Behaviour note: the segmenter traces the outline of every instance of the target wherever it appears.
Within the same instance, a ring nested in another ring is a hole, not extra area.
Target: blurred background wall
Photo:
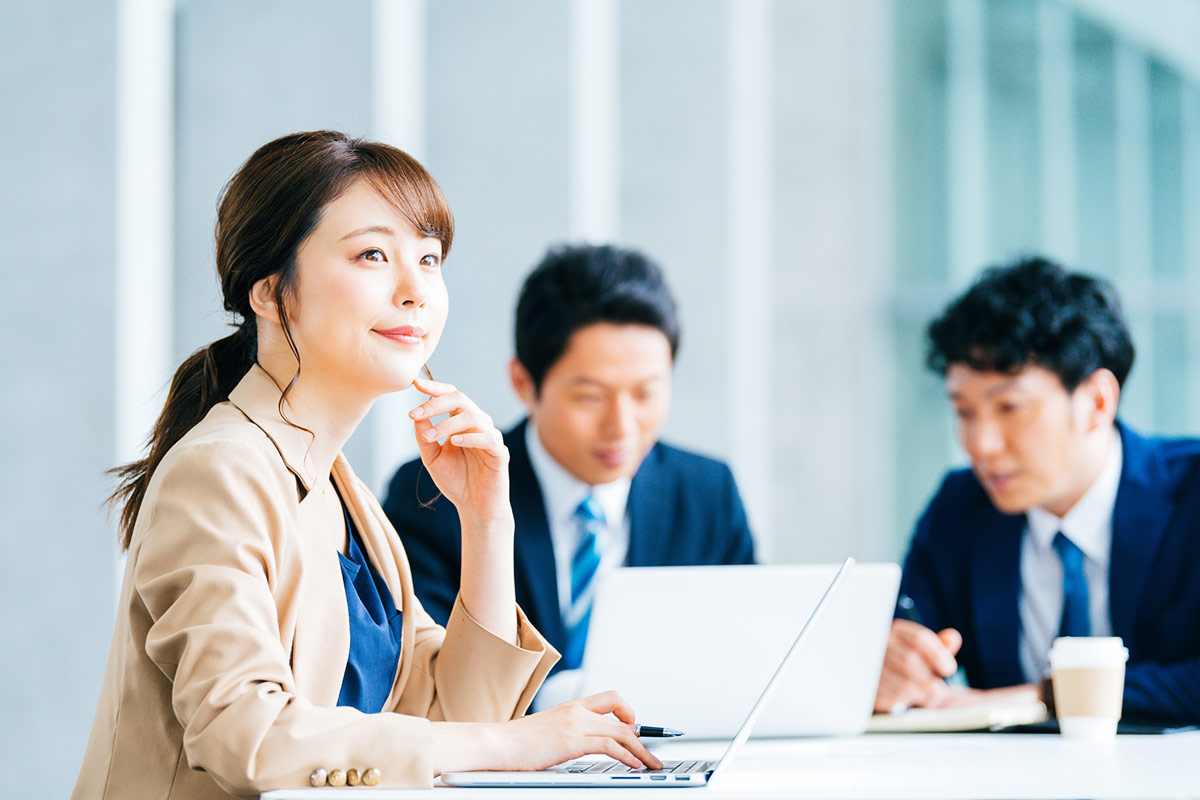
[[[100,507],[111,486],[103,471],[138,454],[174,368],[188,352],[222,335],[225,324],[211,258],[218,190],[256,146],[283,133],[326,126],[390,141],[421,158],[449,194],[459,225],[447,270],[452,318],[432,366],[438,377],[456,382],[506,427],[521,411],[506,382],[512,309],[521,278],[552,242],[613,241],[643,249],[662,262],[682,307],[684,335],[666,438],[732,462],[765,559],[781,562],[900,558],[915,517],[947,465],[960,463],[939,379],[923,371],[923,326],[983,265],[1038,251],[1117,281],[1140,349],[1123,403],[1125,420],[1156,432],[1200,431],[1200,179],[1200,7],[1197,0],[353,0],[2,0],[0,13],[0,259],[0,411],[3,541],[0,599],[6,658],[0,659],[0,769],[48,797],[68,794],[86,741],[111,632],[119,571],[114,526]],[[382,400],[347,448],[358,471],[377,490],[414,449],[403,414],[418,401],[404,394]]]

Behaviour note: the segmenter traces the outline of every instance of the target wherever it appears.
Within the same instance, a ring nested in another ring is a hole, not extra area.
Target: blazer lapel
[[[988,687],[1020,684],[1025,681],[1018,658],[1019,620],[1020,545],[1024,527],[1024,517],[1001,515],[988,503],[975,524],[964,530],[964,535],[973,537],[977,544],[972,548],[971,569],[971,583],[972,611],[975,627],[974,639],[983,669],[983,685]]]
[[[565,651],[566,633],[559,605],[557,576],[552,542],[542,493],[531,464],[525,442],[527,421],[523,421],[503,437],[510,454],[511,501],[515,523],[515,543],[518,601],[544,637],[560,652]]]
[[[256,364],[247,373],[229,394],[229,400],[252,422],[260,428],[277,449],[289,470],[297,479],[300,499],[304,498],[318,480],[310,456],[313,436],[311,432],[292,424],[281,416],[280,407],[282,392],[268,373]],[[282,405],[288,405],[285,399]]]
[[[654,566],[671,565],[670,559],[678,552],[667,541],[673,529],[669,519],[669,499],[659,462],[659,448],[657,444],[647,455],[631,482],[628,503],[628,510],[630,521],[630,539],[626,557],[626,566]]]
[[[1132,651],[1136,607],[1152,562],[1167,526],[1175,511],[1174,500],[1160,489],[1166,484],[1165,468],[1155,446],[1124,426],[1118,425],[1122,438],[1123,461],[1121,478],[1114,508],[1109,568],[1109,602],[1113,634],[1123,638]]]

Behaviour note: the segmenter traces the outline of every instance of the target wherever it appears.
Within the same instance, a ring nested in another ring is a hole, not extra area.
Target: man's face
[[[957,420],[957,434],[970,459],[973,470],[994,505],[1004,513],[1016,514],[1038,505],[1062,517],[1088,489],[1100,466],[1091,463],[1096,449],[1088,447],[1088,433],[1095,428],[1095,404],[1089,381],[1068,393],[1056,374],[1039,366],[1027,366],[1015,374],[975,370],[963,364],[953,364],[946,373],[946,386]]]
[[[514,360],[511,371],[514,386],[527,407],[543,447],[565,470],[589,485],[604,484],[623,477],[632,477],[656,440],[670,405],[672,356],[668,338],[656,328],[643,325],[596,323],[577,330],[571,337],[564,353],[545,374],[540,392],[535,393],[529,374]]]

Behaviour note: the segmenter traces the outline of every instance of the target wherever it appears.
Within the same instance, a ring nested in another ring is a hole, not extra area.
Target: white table
[[[632,800],[643,797],[788,798],[814,798],[868,800],[966,800],[1093,798],[1097,800],[1185,798],[1200,798],[1200,731],[1159,736],[1121,736],[1108,745],[1078,743],[1053,735],[1021,734],[906,734],[796,740],[756,740],[749,743],[720,780],[705,788],[653,789],[614,788],[610,789],[457,789],[440,786],[431,791],[355,788],[278,790],[262,794],[262,800],[401,800],[413,798],[500,800],[604,795]],[[723,744],[707,742],[672,742],[654,748],[662,758],[717,758],[723,750]]]

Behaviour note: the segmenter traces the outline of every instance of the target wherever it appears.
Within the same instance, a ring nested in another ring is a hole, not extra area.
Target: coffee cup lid
[[[1051,666],[1066,667],[1079,666],[1079,667],[1117,663],[1125,663],[1128,659],[1128,650],[1124,647],[1121,637],[1059,637],[1054,640],[1049,655]]]

